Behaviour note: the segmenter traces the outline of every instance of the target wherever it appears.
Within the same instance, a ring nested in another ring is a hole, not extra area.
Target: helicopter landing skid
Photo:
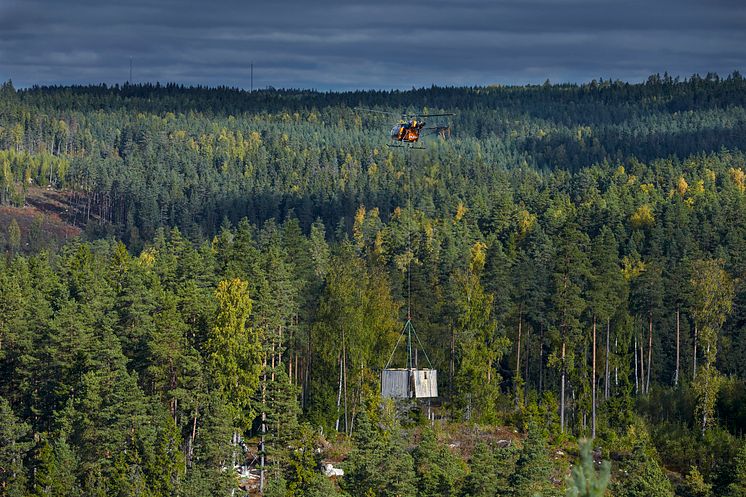
[[[408,149],[423,150],[427,148],[423,146],[410,146],[399,144],[388,144],[389,147],[394,148],[406,148]]]

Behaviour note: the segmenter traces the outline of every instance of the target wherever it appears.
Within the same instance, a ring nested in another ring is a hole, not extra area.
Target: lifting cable
[[[407,249],[408,253],[407,266],[407,320],[405,324],[394,348],[384,369],[388,368],[400,343],[402,338],[405,334],[408,336],[407,365],[407,369],[413,369],[411,334],[413,334],[428,363],[430,369],[433,369],[432,364],[418,335],[411,321],[411,309],[412,305],[411,284],[411,270],[413,255],[411,236],[412,234],[412,219],[414,214],[412,196],[412,169],[411,158],[407,156],[406,164],[407,170],[407,199],[408,207],[407,238]]]

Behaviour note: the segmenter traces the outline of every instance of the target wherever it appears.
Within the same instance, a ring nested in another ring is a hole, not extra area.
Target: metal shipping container
[[[384,369],[381,374],[382,396],[390,398],[432,398],[438,396],[437,379],[437,371],[433,369],[418,369],[414,370],[402,369]]]
[[[438,397],[437,376],[437,370],[433,369],[420,369],[414,370],[415,376],[415,398],[433,398]]]

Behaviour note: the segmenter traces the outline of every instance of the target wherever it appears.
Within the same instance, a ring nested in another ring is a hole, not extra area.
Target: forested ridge
[[[746,80],[736,73],[681,79],[655,75],[639,85],[615,81],[519,87],[438,88],[337,93],[145,85],[15,88],[8,81],[0,90],[0,212],[1,218],[0,299],[0,495],[230,495],[240,482],[234,466],[265,464],[266,496],[550,496],[554,495],[673,496],[746,496],[746,309]],[[378,379],[406,321],[410,281],[412,322],[439,377],[440,399],[431,405],[383,402]],[[425,151],[387,148],[389,122],[357,107],[397,112],[453,112],[450,139],[428,138]],[[32,198],[55,194],[66,200],[62,219],[84,230],[80,238],[63,242],[15,219]],[[319,471],[322,460],[343,467],[346,475],[332,480]],[[612,461],[597,473],[593,458]],[[597,481],[597,490],[585,489],[587,477]],[[592,448],[575,441],[593,438]]]

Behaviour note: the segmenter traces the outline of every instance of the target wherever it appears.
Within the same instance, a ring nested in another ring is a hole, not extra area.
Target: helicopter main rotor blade
[[[389,115],[400,117],[401,115],[400,113],[396,113],[385,111],[378,110],[374,109],[365,108],[357,107],[359,108],[355,108],[355,110],[360,111],[375,113]]]
[[[446,133],[450,136],[450,126],[434,126],[432,127],[427,127],[422,130],[421,136],[428,136],[436,134]]]
[[[355,110],[359,111],[375,113],[400,117],[415,118],[437,117],[446,116],[452,116],[456,113],[445,113],[427,114],[407,113],[405,112],[399,113],[374,109],[360,107],[356,107]]]
[[[428,117],[452,116],[456,115],[454,114],[456,113],[441,113],[439,114],[410,114],[410,117],[419,117],[423,118]]]

